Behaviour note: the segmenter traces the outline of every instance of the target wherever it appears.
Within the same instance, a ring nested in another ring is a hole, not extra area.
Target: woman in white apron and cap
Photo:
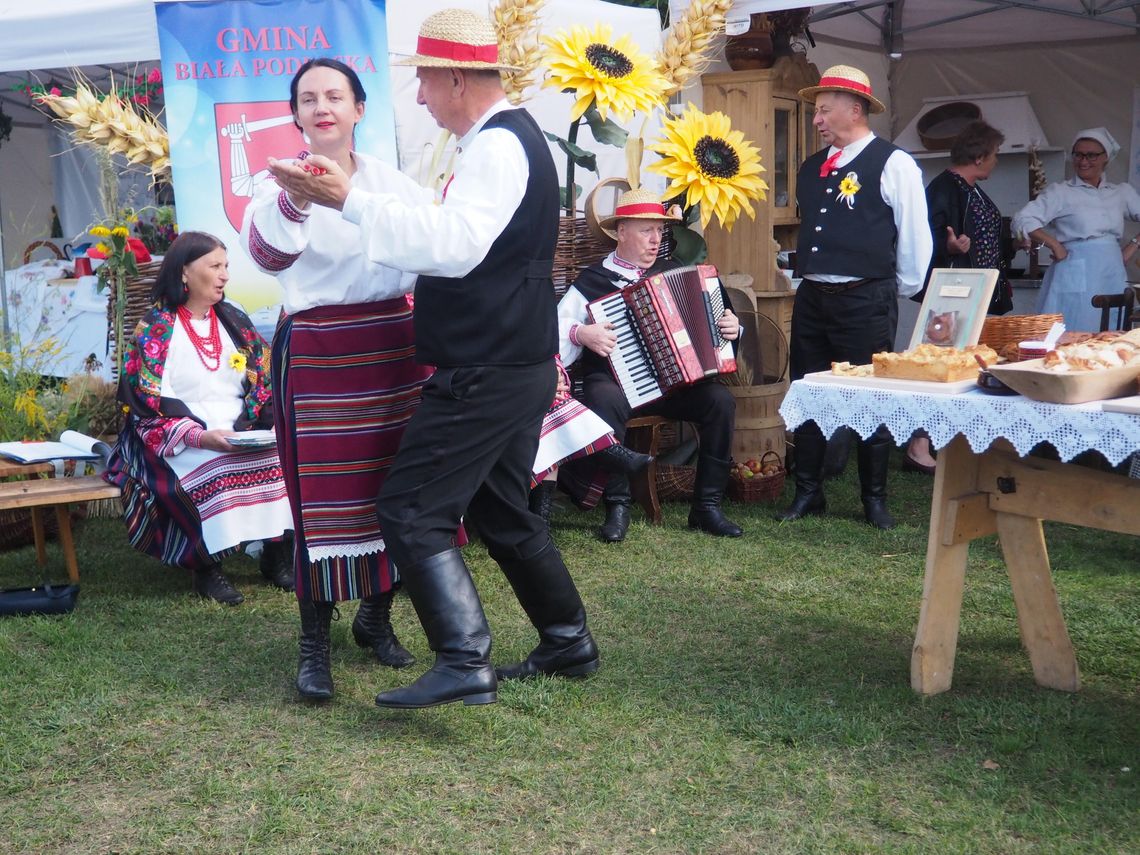
[[[1117,293],[1123,290],[1125,282],[1124,259],[1120,244],[1124,218],[1140,222],[1140,193],[1129,184],[1112,184],[1105,179],[1104,170],[1121,148],[1106,129],[1099,127],[1079,131],[1072,145],[1074,176],[1063,183],[1050,185],[1013,218],[1012,227],[1015,234],[1027,234],[1032,240],[1049,247],[1053,260],[1044,277],[1038,308],[1041,313],[1061,313],[1070,330],[1093,331],[1099,329],[1100,311],[1091,305],[1092,296],[1103,293]]]

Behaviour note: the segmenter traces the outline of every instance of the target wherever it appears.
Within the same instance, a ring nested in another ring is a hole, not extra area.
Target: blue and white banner
[[[237,242],[242,218],[256,182],[266,175],[266,159],[294,157],[306,146],[288,107],[291,77],[308,58],[333,56],[358,72],[368,97],[366,115],[356,130],[356,148],[397,165],[394,118],[390,95],[385,0],[214,0],[210,2],[176,1],[157,3],[156,11],[179,230],[201,230],[217,235],[229,248],[231,280],[226,293],[252,313],[281,302],[276,281],[258,272]]]

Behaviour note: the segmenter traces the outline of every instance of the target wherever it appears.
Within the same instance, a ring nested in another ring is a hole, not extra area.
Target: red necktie
[[[842,148],[834,154],[827,158],[822,165],[820,169],[820,178],[827,177],[831,171],[835,168],[842,154]]]

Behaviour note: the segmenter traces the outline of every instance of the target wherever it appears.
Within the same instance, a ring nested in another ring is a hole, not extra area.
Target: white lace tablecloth
[[[985,451],[996,439],[1005,438],[1023,456],[1042,441],[1054,445],[1064,462],[1087,450],[1096,449],[1115,465],[1140,449],[1140,416],[1102,411],[1099,403],[1060,405],[1036,402],[1020,396],[993,396],[975,389],[956,395],[913,393],[800,380],[792,383],[779,411],[789,430],[813,419],[827,437],[840,427],[848,426],[867,439],[881,423],[886,425],[897,442],[905,442],[916,429],[925,428],[935,449],[946,446],[955,435],[964,435],[975,452]]]

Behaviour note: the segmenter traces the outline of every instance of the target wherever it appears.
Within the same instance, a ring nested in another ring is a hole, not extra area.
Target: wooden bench
[[[100,476],[59,477],[31,477],[27,480],[0,483],[0,510],[15,509],[27,509],[31,510],[37,560],[41,567],[47,565],[46,542],[42,512],[47,507],[54,507],[59,530],[60,545],[63,552],[69,577],[73,583],[79,583],[79,572],[71,526],[70,507],[72,503],[119,497],[121,492],[118,487],[107,483]],[[0,478],[15,475],[39,475],[54,472],[52,464],[22,464],[2,463],[0,467]]]

